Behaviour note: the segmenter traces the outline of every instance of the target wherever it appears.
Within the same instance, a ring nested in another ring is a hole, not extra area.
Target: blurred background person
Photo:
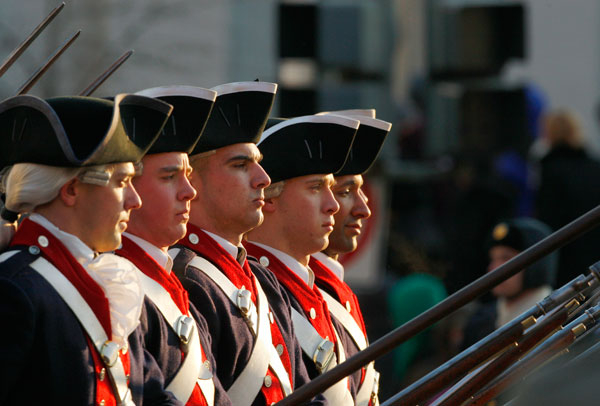
[[[536,200],[537,218],[549,225],[552,229],[557,230],[593,208],[600,203],[600,162],[588,154],[584,146],[586,141],[579,117],[575,112],[567,110],[557,110],[547,114],[544,120],[542,138],[548,148],[548,153],[539,160],[539,170],[540,182]],[[586,272],[587,268],[598,259],[597,248],[600,244],[600,230],[595,229],[561,248],[555,288],[561,286],[580,274]]]
[[[553,252],[505,281],[495,286],[492,290],[495,300],[480,305],[466,323],[461,349],[467,348],[492,332],[521,314],[550,293],[555,282],[558,259],[558,254]],[[528,248],[551,234],[550,228],[545,224],[535,219],[523,217],[509,220],[498,224],[492,229],[488,242],[488,250],[489,258],[488,273],[515,257]]]

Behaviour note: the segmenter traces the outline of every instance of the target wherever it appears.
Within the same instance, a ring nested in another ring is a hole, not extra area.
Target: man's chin
[[[122,234],[118,233],[112,238],[108,238],[104,241],[101,241],[95,244],[92,248],[95,251],[100,253],[114,251],[118,249],[121,245],[122,240],[120,235]]]

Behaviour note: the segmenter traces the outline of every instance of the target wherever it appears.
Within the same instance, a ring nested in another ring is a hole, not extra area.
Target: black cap
[[[257,145],[263,156],[261,165],[270,176],[272,183],[296,177],[313,174],[326,174],[338,172],[344,165],[360,122],[347,117],[332,115],[311,115],[287,119],[270,119],[266,129]]]
[[[0,152],[0,168],[18,163],[33,163],[64,167],[80,167],[122,162],[138,162],[154,142],[172,110],[170,105],[154,99],[136,95],[120,94],[115,97],[115,102],[91,97],[61,97],[44,100],[28,94],[9,98],[0,103],[0,141],[2,145]]]
[[[381,150],[385,140],[392,126],[391,123],[365,115],[359,115],[363,111],[368,112],[372,111],[374,116],[375,110],[346,110],[324,113],[327,114],[341,115],[361,121],[347,160],[343,168],[335,174],[336,176],[353,175],[357,175],[366,173],[374,163]]]
[[[161,100],[172,105],[174,109],[167,123],[163,128],[159,137],[147,154],[153,154],[167,152],[179,152],[190,153],[199,141],[205,127],[217,95],[215,91],[198,87],[177,85],[175,86],[164,86],[147,89],[138,92],[135,94],[155,98]]]
[[[266,82],[236,82],[217,86],[211,89],[217,92],[217,98],[202,137],[190,155],[194,155],[239,143],[257,143],[265,126],[274,101],[277,84]]]
[[[523,217],[500,222],[494,227],[488,240],[488,250],[495,246],[505,246],[510,247],[518,251],[523,251],[550,235],[552,231],[546,224],[532,218]],[[558,264],[558,255],[556,251],[539,260],[525,270],[523,284],[525,289],[535,287],[547,284],[553,286],[555,283]]]

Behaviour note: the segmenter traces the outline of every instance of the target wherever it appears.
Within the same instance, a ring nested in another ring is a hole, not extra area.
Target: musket
[[[580,304],[575,298],[570,302],[554,310],[547,315],[522,338],[512,343],[510,347],[497,357],[491,361],[466,380],[459,383],[445,393],[429,405],[432,406],[456,406],[460,405],[470,396],[482,388],[501,373],[512,365],[525,354],[541,341],[561,327],[567,320],[568,316],[578,308]]]
[[[580,275],[559,289],[554,290],[551,294],[511,321],[493,332],[432,371],[420,378],[386,401],[381,406],[395,403],[405,405],[411,405],[420,403],[464,376],[467,372],[502,350],[516,340],[541,317],[559,306],[568,302],[575,298],[583,302],[600,284],[600,273],[592,269],[588,276]]]
[[[600,205],[591,210],[537,243],[502,265],[459,290],[431,308],[372,343],[364,350],[354,355],[322,375],[318,376],[308,383],[302,386],[277,403],[278,406],[293,406],[309,400],[337,382],[390,351],[397,346],[459,308],[468,303],[539,259],[597,226],[600,221]]]
[[[33,75],[16,91],[15,95],[19,95],[27,93],[37,82],[41,77],[50,67],[79,36],[82,30],[79,30],[64,42]]]
[[[129,50],[121,56],[105,71],[99,76],[83,90],[78,94],[81,96],[90,96],[97,88],[103,84],[105,80],[109,78],[133,53],[133,50]]]
[[[546,362],[552,357],[565,353],[565,350],[588,331],[598,327],[597,321],[600,316],[600,304],[587,310],[581,315],[549,338],[541,345],[537,347],[518,362],[503,372],[493,381],[472,397],[466,404],[471,405],[483,405],[490,400],[496,397],[508,387],[523,377],[534,368],[539,366]]]
[[[53,9],[50,13],[33,31],[5,60],[0,67],[0,78],[20,56],[50,23],[58,14],[64,8],[65,4],[63,1],[60,5]]]

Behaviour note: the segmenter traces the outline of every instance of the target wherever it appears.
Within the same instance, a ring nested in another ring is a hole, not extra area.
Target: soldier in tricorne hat
[[[342,325],[344,329],[337,331],[343,343],[347,358],[366,348],[368,344],[367,333],[357,297],[344,281],[344,267],[338,260],[339,256],[356,250],[358,237],[361,233],[362,221],[368,219],[371,215],[366,196],[362,188],[364,180],[362,175],[368,171],[375,161],[391,128],[391,124],[374,118],[374,114],[365,115],[361,110],[331,112],[360,120],[360,124],[347,160],[343,168],[335,174],[332,189],[334,196],[340,207],[339,211],[334,215],[334,228],[328,239],[328,245],[323,251],[311,255],[309,266],[315,275],[315,281],[328,305],[332,318],[339,322],[336,326]],[[355,404],[360,406],[377,405],[379,374],[374,369],[374,362],[351,376],[356,392]]]
[[[197,195],[190,183],[190,168],[188,156],[200,138],[217,94],[209,89],[186,86],[163,86],[142,91],[137,93],[173,104],[173,113],[155,143],[142,160],[144,171],[132,181],[142,200],[143,206],[131,216],[128,232],[124,233],[122,245],[115,253],[128,259],[138,268],[146,299],[141,319],[144,335],[144,345],[156,360],[163,373],[167,390],[172,391],[179,400],[189,405],[227,406],[231,403],[214,374],[215,364],[211,351],[210,337],[205,321],[189,301],[187,293],[172,271],[173,260],[168,253],[168,247],[184,236],[189,217],[190,201]]]
[[[244,234],[260,224],[263,218],[264,190],[270,183],[270,179],[260,165],[261,155],[255,144],[262,133],[275,97],[276,84],[263,82],[235,82],[221,85],[213,88],[218,94],[215,106],[202,137],[189,157],[193,170],[190,181],[199,194],[192,202],[187,234],[170,252],[176,254],[174,270],[189,293],[192,301],[207,320],[212,340],[218,376],[235,406],[249,405],[266,406],[275,403],[309,380],[302,358],[301,350],[294,336],[290,313],[289,299],[273,275],[261,266],[248,260],[241,242]],[[310,404],[321,404],[325,401],[319,397]]]
[[[0,315],[5,327],[0,339],[0,403],[5,404],[133,405],[150,404],[180,404],[171,394],[164,392],[162,375],[153,360],[147,356],[142,346],[139,319],[144,295],[134,267],[113,254],[99,254],[117,248],[133,210],[140,207],[141,200],[130,182],[135,174],[135,165],[150,147],[170,114],[172,107],[165,103],[141,96],[117,95],[114,102],[94,98],[66,97],[43,100],[33,96],[17,96],[0,102],[0,163],[5,206],[3,217],[9,222],[15,221],[19,213],[30,213],[29,217],[22,221],[7,250],[0,255]]]
[[[340,209],[330,189],[334,182],[333,174],[343,167],[359,124],[357,120],[335,115],[313,115],[284,120],[272,119],[269,127],[263,134],[257,146],[264,157],[262,164],[273,182],[265,192],[264,221],[262,225],[249,233],[245,245],[248,253],[273,272],[290,296],[295,333],[303,350],[303,358],[309,374],[313,378],[345,360],[345,355],[342,342],[337,335],[327,305],[315,283],[315,276],[308,264],[311,255],[324,249],[328,243],[328,237],[333,229],[334,222],[333,215]],[[341,405],[353,405],[353,396],[348,379],[344,379],[325,391],[324,395],[330,404]]]

